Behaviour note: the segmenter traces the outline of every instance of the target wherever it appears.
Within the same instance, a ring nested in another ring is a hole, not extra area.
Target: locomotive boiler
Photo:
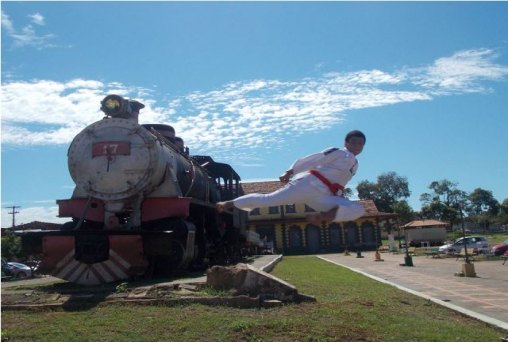
[[[219,214],[214,209],[217,201],[231,199],[241,195],[240,178],[230,165],[216,162],[209,156],[190,156],[175,145],[172,136],[165,134],[172,127],[160,124],[138,125],[138,116],[143,104],[110,94],[101,103],[101,110],[106,114],[104,118],[86,127],[73,139],[68,151],[68,168],[75,185],[71,199],[57,200],[60,217],[69,217],[70,221],[64,224],[61,230],[23,234],[22,239],[23,247],[31,254],[42,253],[41,271],[80,284],[97,284],[144,276],[166,275],[176,270],[237,261],[240,256],[240,243],[244,240],[246,213],[236,210]]]

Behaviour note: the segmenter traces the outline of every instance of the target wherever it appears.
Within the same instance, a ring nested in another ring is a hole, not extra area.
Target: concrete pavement
[[[423,256],[412,256],[414,267],[401,266],[404,262],[404,254],[381,253],[380,257],[385,261],[375,261],[375,252],[362,252],[363,258],[357,258],[355,252],[348,256],[341,254],[328,254],[318,256],[322,259],[350,269],[379,281],[395,286],[403,290],[430,300],[441,305],[496,326],[508,330],[508,263],[502,266],[503,260],[477,261],[473,263],[477,277],[461,277],[454,274],[461,272],[464,260],[453,258],[435,258]]]

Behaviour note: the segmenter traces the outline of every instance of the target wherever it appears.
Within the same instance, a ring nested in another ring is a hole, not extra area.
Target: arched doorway
[[[289,236],[288,234],[289,240],[289,250],[294,253],[299,252],[301,252],[303,248],[302,238],[302,234],[301,230],[299,226],[294,225],[289,228]]]
[[[373,224],[368,221],[363,223],[361,227],[362,231],[363,243],[369,245],[374,245],[376,241],[375,236],[375,228]]]
[[[330,245],[333,246],[338,246],[343,244],[343,240],[341,227],[340,224],[336,223],[332,223],[329,227],[330,237]]]
[[[306,240],[307,242],[306,251],[310,253],[314,254],[319,252],[321,248],[320,237],[320,231],[319,227],[312,225],[307,225],[306,230]]]
[[[348,248],[354,248],[359,242],[358,231],[356,223],[352,222],[348,222],[345,226],[346,236],[346,244]]]

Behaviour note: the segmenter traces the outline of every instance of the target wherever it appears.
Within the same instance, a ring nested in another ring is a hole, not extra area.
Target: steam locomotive
[[[171,126],[158,124],[138,125],[138,115],[144,104],[114,95],[108,95],[100,103],[105,117],[82,130],[73,140],[68,151],[68,167],[75,186],[71,199],[57,200],[59,216],[72,218],[60,230],[25,233],[22,237],[22,245],[27,253],[43,255],[39,270],[78,284],[92,285],[145,276],[165,276],[178,269],[236,262],[240,257],[240,247],[246,236],[246,212],[235,210],[218,214],[215,209],[215,202],[232,199],[241,195],[240,177],[230,165],[216,162],[209,156],[192,156],[176,146],[172,136],[165,134]]]

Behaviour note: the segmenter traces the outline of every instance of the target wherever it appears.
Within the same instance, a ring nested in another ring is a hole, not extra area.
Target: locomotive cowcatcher
[[[173,138],[165,133],[170,126],[158,124],[138,125],[139,110],[145,107],[139,102],[125,99],[117,95],[108,95],[100,102],[105,117],[82,130],[73,140],[68,151],[68,168],[75,185],[71,199],[57,200],[60,217],[68,217],[72,220],[64,224],[60,230],[22,233],[22,246],[29,255],[43,255],[39,271],[79,284],[93,285],[138,277],[165,276],[177,270],[210,265],[232,263],[239,260],[241,243],[245,241],[246,213],[238,210],[218,214],[215,209],[215,202],[242,196],[239,176],[230,165],[216,162],[209,156],[190,156],[175,145]]]

